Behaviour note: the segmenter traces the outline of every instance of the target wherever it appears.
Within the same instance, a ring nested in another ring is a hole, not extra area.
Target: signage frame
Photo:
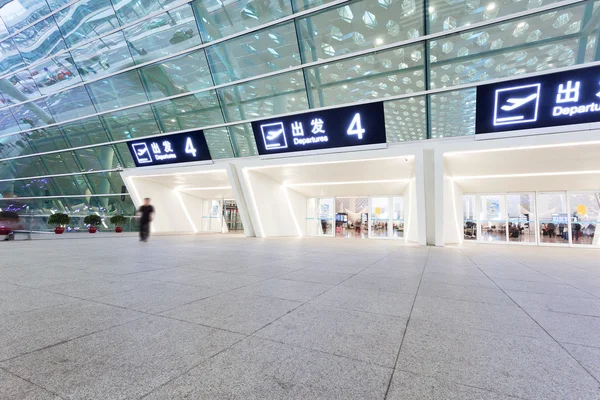
[[[132,158],[137,168],[156,167],[163,167],[182,164],[199,163],[205,164],[213,162],[210,152],[203,130],[194,130],[192,131],[182,132],[129,140],[126,143]]]

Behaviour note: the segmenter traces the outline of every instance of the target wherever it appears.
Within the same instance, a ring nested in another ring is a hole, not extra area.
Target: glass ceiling
[[[13,0],[0,3],[0,152],[0,198],[75,195],[99,195],[122,194],[123,186],[116,168],[134,166],[125,144],[116,141],[203,127],[213,159],[257,155],[249,120],[321,107],[376,100],[384,100],[388,143],[474,134],[475,89],[452,89],[456,86],[590,62],[598,60],[598,3],[590,0],[558,8],[551,1],[429,0],[426,4],[418,0],[360,0],[332,3],[319,0],[197,0],[186,2],[170,0]],[[448,90],[434,94],[423,93],[441,87]],[[53,174],[73,174],[65,177],[42,178]],[[524,16],[498,20],[519,13]]]

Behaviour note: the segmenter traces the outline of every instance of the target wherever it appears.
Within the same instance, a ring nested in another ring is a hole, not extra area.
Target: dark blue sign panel
[[[211,160],[210,153],[202,130],[190,132],[168,135],[144,139],[134,140],[127,142],[129,148],[136,165],[138,167],[179,163]]]
[[[477,87],[476,118],[476,134],[530,129],[575,124],[600,122],[600,67],[591,67],[495,84],[485,85]]]
[[[256,144],[260,155],[264,155],[336,148],[342,148],[361,145],[386,144],[386,138],[383,102],[379,102],[334,109],[310,112],[302,114],[271,119],[252,123]]]

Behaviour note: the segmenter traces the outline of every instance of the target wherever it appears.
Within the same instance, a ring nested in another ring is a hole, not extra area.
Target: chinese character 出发
[[[168,153],[171,152],[173,152],[173,150],[170,142],[165,140],[162,144],[163,144],[164,151]]]
[[[301,122],[296,121],[291,124],[292,131],[292,135],[295,136],[304,136],[303,126]]]
[[[152,144],[151,142],[151,147],[154,154],[160,154],[161,152],[161,150],[158,144],[159,143],[154,142]]]

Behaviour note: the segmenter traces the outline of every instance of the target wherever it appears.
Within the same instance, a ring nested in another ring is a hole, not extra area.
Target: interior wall
[[[444,201],[443,210],[443,240],[444,244],[458,244],[462,242],[462,228],[463,206],[463,202],[462,198],[463,194],[462,190],[451,177],[445,175],[444,180],[443,197]]]
[[[306,223],[305,223],[307,216],[307,198],[303,195],[294,190],[288,188],[284,188],[284,190],[287,190],[287,194],[288,206],[292,215],[291,216],[293,222],[297,230],[298,235],[302,236],[306,235]]]
[[[247,184],[250,188],[253,197],[251,200],[254,204],[253,208],[259,221],[259,229],[255,231],[258,237],[281,236],[299,236],[299,231],[292,217],[292,213],[298,224],[306,219],[306,197],[285,187],[280,183],[265,175],[248,169],[246,173]]]
[[[155,210],[154,220],[151,226],[152,232],[159,233],[175,232],[188,233],[195,233],[173,189],[167,187],[158,183],[146,180],[133,178],[132,181],[135,188],[134,194],[137,191],[142,199],[147,197],[151,198],[151,202]]]
[[[417,201],[417,190],[416,179],[412,178],[403,193],[405,205],[405,224],[407,231],[406,241],[411,242],[419,243],[419,223]]]
[[[317,236],[318,234],[316,215],[317,211],[317,199],[313,197],[307,199],[306,210],[306,218],[304,223],[306,235],[309,236]]]
[[[187,211],[189,219],[190,226],[198,232],[201,231],[202,225],[202,211],[203,201],[202,199],[184,192],[173,193],[179,197],[182,204],[185,208],[184,212]]]

